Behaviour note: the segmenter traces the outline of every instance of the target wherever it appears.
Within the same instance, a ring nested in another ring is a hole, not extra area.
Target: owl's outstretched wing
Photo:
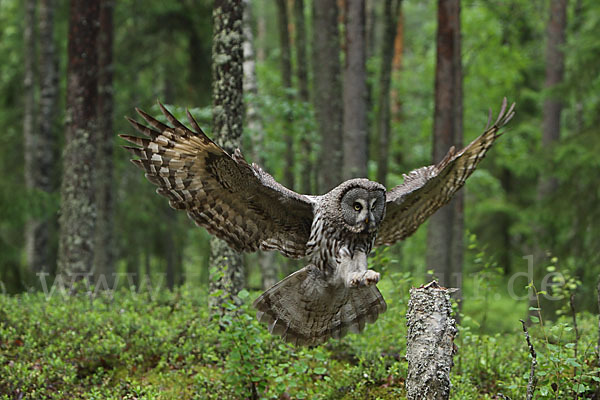
[[[248,164],[238,149],[231,156],[204,134],[188,111],[187,115],[194,132],[175,118],[160,102],[160,108],[172,127],[162,123],[140,110],[135,109],[151,127],[146,126],[128,118],[133,127],[148,138],[125,135],[119,136],[140,147],[122,146],[140,159],[131,160],[134,164],[145,170],[148,180],[158,186],[157,193],[167,197],[172,208],[185,211],[192,220],[226,242],[236,251],[277,250],[288,257],[297,258],[304,256],[313,218],[312,202],[309,197],[294,192],[277,183],[273,177],[254,164]]]
[[[491,112],[485,132],[467,146],[458,152],[452,147],[442,161],[435,165],[419,168],[404,175],[404,182],[387,193],[386,206],[386,215],[379,228],[375,245],[390,245],[411,235],[430,216],[441,207],[450,201],[455,192],[461,188],[483,158],[488,150],[500,135],[499,131],[514,115],[514,102],[507,111],[507,102],[505,97],[502,108],[495,123],[490,128]]]

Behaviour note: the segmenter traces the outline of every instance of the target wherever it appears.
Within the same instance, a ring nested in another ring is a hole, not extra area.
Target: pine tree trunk
[[[542,146],[548,153],[560,137],[560,124],[562,108],[563,106],[559,96],[551,91],[556,88],[555,87],[563,82],[565,59],[563,49],[566,39],[566,14],[567,0],[551,0],[550,17],[547,28],[546,61],[546,69],[545,88],[549,93],[543,105],[542,138]],[[540,200],[551,194],[556,188],[557,184],[555,178],[546,178],[540,180],[538,187],[538,197]]]
[[[394,54],[392,64],[391,76],[393,77],[399,73],[402,67],[404,44],[404,16],[401,8],[400,8],[396,26],[396,33],[394,43]],[[399,121],[401,116],[402,100],[397,88],[391,88],[391,119],[394,121]]]
[[[346,34],[346,60],[344,72],[344,85],[343,98],[344,102],[343,149],[343,180],[357,177],[367,177],[368,145],[367,118],[367,102],[365,24],[365,0],[347,0],[345,16]]]
[[[283,87],[286,92],[285,96],[290,103],[292,99],[290,93],[292,86],[292,72],[291,59],[290,40],[288,28],[287,0],[277,0],[278,22],[281,57],[281,74]],[[287,110],[285,117],[284,131],[286,147],[284,174],[284,183],[289,189],[294,189],[294,170],[295,166],[294,157],[294,152],[292,128],[292,119],[291,110]]]
[[[384,12],[384,33],[382,45],[381,65],[380,69],[377,123],[378,141],[378,158],[377,181],[386,186],[389,158],[390,116],[390,97],[391,75],[392,64],[394,53],[394,41],[396,34],[397,17],[401,6],[401,0],[386,0]]]
[[[101,0],[100,9],[100,31],[98,39],[98,62],[99,66],[98,85],[98,136],[100,141],[98,146],[97,188],[97,210],[96,243],[94,265],[94,271],[97,276],[103,275],[110,287],[112,287],[115,257],[114,228],[113,169],[113,141],[114,137],[113,126],[113,33],[114,29],[113,22],[113,16],[114,4],[113,0]]]
[[[240,145],[243,126],[244,107],[243,98],[243,5],[241,0],[215,0],[213,11],[213,48],[212,52],[213,68],[213,139],[230,154]],[[211,240],[211,269],[209,289],[212,294],[220,290],[222,294],[221,298],[235,295],[243,288],[245,279],[242,255],[234,251],[223,241],[214,237]],[[212,306],[219,306],[219,299],[211,296]]]
[[[343,108],[341,92],[340,59],[339,60],[340,50],[338,26],[338,9],[336,0],[323,0],[313,2],[313,62],[314,100],[315,114],[321,142],[321,152],[319,158],[318,188],[321,193],[327,192],[339,184],[342,179],[342,132]]]
[[[304,11],[304,0],[294,0],[294,18],[296,30],[295,42],[297,66],[297,75],[299,90],[299,99],[307,104],[310,100],[308,82],[308,63],[306,51],[307,40],[306,35]],[[313,153],[311,136],[304,134],[300,139],[304,157],[301,164],[302,173],[301,174],[301,190],[305,193],[313,193],[312,177],[314,173],[310,156]]]
[[[553,149],[560,138],[560,124],[563,105],[558,95],[552,91],[564,81],[564,67],[565,59],[563,49],[566,39],[566,16],[567,0],[550,0],[550,13],[547,28],[545,88],[547,92],[543,106],[542,123],[542,147],[545,154],[552,154]],[[546,250],[544,246],[544,238],[552,237],[553,232],[547,232],[544,227],[538,225],[532,252],[534,266],[540,266],[546,256]],[[548,198],[556,191],[558,184],[555,177],[542,175],[538,180],[537,193],[538,203],[542,204]],[[537,307],[537,301],[534,296],[529,296],[530,308]],[[529,315],[535,315],[534,311],[530,311]]]
[[[81,279],[84,275],[92,272],[94,256],[95,238],[96,208],[97,200],[95,194],[96,190],[95,177],[97,148],[97,126],[96,119],[98,99],[98,59],[97,52],[98,22],[100,9],[98,0],[72,0],[70,4],[68,58],[67,81],[66,130],[61,191],[60,229],[58,263],[58,272],[62,274],[75,274],[75,279]]]
[[[439,162],[451,147],[462,148],[462,72],[460,52],[460,0],[439,0],[438,8],[437,56],[436,69],[434,126],[433,139],[433,163]],[[427,266],[435,270],[435,275],[442,286],[462,287],[462,264],[464,243],[463,220],[463,189],[455,194],[454,198],[450,203],[439,210],[430,218],[427,242]]]

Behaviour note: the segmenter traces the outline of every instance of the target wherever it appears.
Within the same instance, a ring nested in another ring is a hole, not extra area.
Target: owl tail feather
[[[320,270],[313,265],[308,265],[285,278],[263,293],[253,304],[257,310],[257,317],[260,322],[266,324],[270,333],[281,336],[284,341],[299,345],[317,345],[327,341],[330,337],[341,338],[349,332],[358,333],[364,329],[365,323],[374,323],[387,306],[381,294],[375,285],[348,288],[343,285],[331,285],[325,278]]]

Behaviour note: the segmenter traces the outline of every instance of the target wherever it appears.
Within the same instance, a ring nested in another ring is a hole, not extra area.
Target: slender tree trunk
[[[375,41],[376,37],[376,0],[366,0],[366,39],[365,37],[366,45],[366,61],[367,65],[374,55],[376,51],[376,45]],[[372,110],[374,101],[373,96],[373,87],[372,80],[368,79],[367,82],[367,110]],[[372,133],[373,119],[372,117],[367,119],[368,126],[367,128],[369,133]]]
[[[505,275],[507,276],[512,272],[511,259],[511,255],[512,243],[510,230],[512,224],[511,217],[508,213],[504,213],[500,218],[499,224],[502,240],[502,252],[499,258],[500,265]],[[512,197],[513,189],[513,180],[511,172],[508,168],[502,168],[500,175],[500,181],[503,189],[507,197]]]
[[[291,58],[290,41],[288,25],[287,0],[277,0],[278,20],[279,33],[281,57],[281,74],[283,87],[286,92],[285,96],[288,102],[293,101],[290,93],[292,86],[292,73]],[[285,124],[284,129],[286,148],[284,175],[284,181],[286,186],[292,190],[294,187],[294,152],[292,128],[292,117],[291,110],[287,110],[285,117]]]
[[[392,63],[394,54],[394,43],[396,32],[397,17],[401,6],[401,0],[386,0],[384,12],[384,33],[382,45],[381,63],[379,81],[379,92],[377,121],[378,143],[378,158],[377,181],[385,185],[387,180],[389,158],[390,116],[390,98],[391,76]]]
[[[173,233],[176,232],[175,223],[177,219],[176,211],[170,208],[165,207],[164,210],[166,226],[166,230],[163,238],[165,266],[166,278],[166,285],[169,290],[173,290],[175,287],[178,269],[177,260],[178,247]]]
[[[319,158],[319,165],[318,186],[321,193],[329,191],[340,183],[342,179],[342,131],[343,107],[341,99],[340,62],[340,48],[338,26],[338,9],[336,0],[321,0],[313,2],[313,58],[314,102],[316,118],[321,141],[321,152]]]
[[[560,140],[560,124],[563,105],[558,94],[555,93],[556,87],[562,83],[564,78],[564,67],[565,59],[563,49],[566,39],[566,16],[567,0],[550,0],[550,13],[547,28],[545,87],[547,92],[543,107],[542,124],[542,147],[545,154],[551,154],[555,145]],[[546,250],[544,246],[544,238],[552,237],[553,233],[542,226],[538,226],[532,253],[534,266],[540,266],[546,256]],[[537,191],[538,203],[541,204],[556,191],[558,184],[555,177],[543,175],[538,179]],[[537,302],[534,296],[529,296],[530,307],[537,307]],[[535,311],[528,314],[535,315]]]
[[[254,38],[251,27],[252,17],[252,2],[249,0],[244,0],[244,22],[243,26],[244,36],[244,62],[243,66],[244,74],[243,88],[244,92],[250,95],[250,99],[246,104],[246,119],[247,125],[252,141],[252,148],[253,160],[261,166],[265,166],[264,151],[263,140],[264,142],[264,129],[260,115],[256,103],[258,96],[258,89],[255,65],[256,64],[254,46]],[[275,263],[275,253],[259,251],[258,260],[261,272],[262,282],[262,286],[264,290],[268,289],[277,282],[277,267]]]
[[[40,75],[39,123],[38,154],[37,169],[40,175],[40,187],[47,192],[54,192],[57,188],[57,178],[58,140],[55,128],[59,90],[58,62],[54,34],[54,22],[55,2],[51,0],[40,0],[39,28],[40,58]],[[43,229],[44,233],[40,232],[42,238],[36,246],[46,261],[42,265],[46,265],[46,271],[55,271],[56,257],[56,242],[50,239],[57,226],[56,211],[46,217]]]
[[[24,38],[24,114],[23,125],[24,147],[24,169],[26,186],[31,192],[38,189],[38,179],[39,174],[36,159],[38,134],[35,122],[36,109],[35,104],[36,80],[35,66],[36,50],[35,24],[36,16],[36,0],[26,0],[25,5]],[[26,253],[30,271],[34,273],[45,270],[46,255],[42,252],[46,249],[47,233],[44,229],[43,223],[38,216],[33,215],[28,218],[25,227],[25,239]]]
[[[243,84],[243,90],[250,98],[246,105],[246,122],[252,145],[251,153],[252,155],[252,161],[263,167],[265,166],[264,149],[263,145],[264,141],[264,129],[257,105],[258,93],[258,88],[256,70],[256,56],[254,44],[254,36],[252,30],[252,23],[253,17],[251,0],[244,0],[244,17],[243,29],[244,37],[243,50],[244,54],[243,71],[244,75]]]
[[[243,5],[241,0],[215,0],[213,11],[213,48],[212,52],[213,68],[213,139],[231,155],[236,147],[240,147],[243,124],[244,109],[243,100]],[[209,288],[210,292],[214,293],[220,290],[225,297],[235,295],[243,288],[245,282],[243,260],[242,255],[234,251],[223,241],[214,237],[211,240],[211,270]],[[219,299],[212,297],[212,306],[219,306]],[[224,310],[220,309],[219,314]]]
[[[550,16],[547,28],[546,59],[546,70],[545,89],[549,92],[543,106],[542,137],[542,146],[548,153],[560,137],[560,126],[561,114],[563,106],[559,96],[552,91],[563,82],[564,74],[564,67],[565,59],[563,49],[566,39],[566,16],[567,0],[551,0]],[[538,196],[541,200],[556,190],[557,183],[555,178],[547,178],[545,177],[540,180],[538,187]]]
[[[346,36],[346,60],[344,72],[344,87],[343,98],[344,102],[343,149],[343,180],[357,177],[367,177],[368,145],[367,118],[366,50],[365,39],[365,0],[347,0],[345,16]]]
[[[437,56],[435,87],[435,105],[433,143],[433,162],[438,163],[452,146],[462,148],[462,72],[460,52],[460,0],[439,0],[438,7]],[[460,288],[462,284],[463,225],[463,190],[456,193],[453,200],[439,210],[430,218],[427,242],[427,266],[435,270],[435,274],[443,286]]]
[[[114,30],[113,21],[114,0],[101,0],[100,7],[100,33],[98,39],[98,60],[99,64],[98,87],[98,136],[100,141],[97,149],[98,153],[97,158],[98,162],[97,173],[97,209],[96,244],[94,264],[95,274],[104,276],[108,284],[112,287],[115,257],[114,228],[113,169],[113,141],[114,137],[113,126],[113,33]]]
[[[96,212],[96,187],[95,183],[97,131],[96,119],[98,99],[98,59],[97,52],[98,22],[100,9],[98,0],[71,0],[70,7],[67,82],[66,137],[63,159],[63,172],[61,189],[60,234],[59,240],[58,271],[63,274],[78,274],[78,277],[92,272],[94,256]]]
[[[297,65],[296,71],[297,75],[299,90],[299,99],[307,104],[310,100],[309,94],[308,71],[307,63],[308,64],[306,47],[307,43],[304,10],[304,0],[294,0],[294,18],[296,30],[295,44]],[[314,173],[311,160],[312,148],[312,141],[310,135],[304,134],[301,138],[301,146],[304,154],[304,158],[302,164],[301,183],[301,190],[305,193],[313,193],[312,177]]]
[[[365,37],[366,45],[366,60],[370,59],[375,54],[376,48],[375,37],[376,39],[376,8],[377,0],[367,0],[365,5],[366,9],[366,39]]]
[[[394,54],[392,62],[392,67],[391,76],[393,77],[398,74],[399,74],[402,67],[404,44],[404,20],[402,8],[400,8],[396,26],[396,32],[394,44]],[[398,91],[397,88],[391,88],[391,119],[395,121],[399,121],[401,116],[402,100]]]

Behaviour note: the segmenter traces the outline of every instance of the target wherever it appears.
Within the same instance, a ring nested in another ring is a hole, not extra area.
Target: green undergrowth
[[[388,311],[359,335],[351,334],[341,340],[331,340],[327,345],[314,348],[297,348],[269,335],[265,328],[257,323],[250,305],[258,293],[240,292],[241,305],[227,316],[217,319],[210,319],[204,291],[187,287],[171,292],[142,293],[126,290],[93,298],[86,295],[64,296],[57,292],[48,297],[41,293],[29,293],[12,296],[0,295],[0,399],[281,399],[370,399],[403,398],[408,365],[404,358],[406,343],[405,311],[411,280],[407,274],[388,273],[379,285],[389,305]],[[493,399],[500,393],[513,399],[524,398],[530,367],[530,355],[516,314],[507,314],[506,319],[514,319],[514,331],[495,334],[484,333],[475,322],[480,316],[464,317],[456,340],[457,350],[452,378],[454,399]],[[575,337],[570,318],[564,316],[556,322],[539,321],[530,328],[538,360],[536,398],[572,398],[576,392],[584,398],[591,395],[598,383],[597,359],[594,346],[597,340],[597,316],[578,314],[579,339],[575,356]]]

